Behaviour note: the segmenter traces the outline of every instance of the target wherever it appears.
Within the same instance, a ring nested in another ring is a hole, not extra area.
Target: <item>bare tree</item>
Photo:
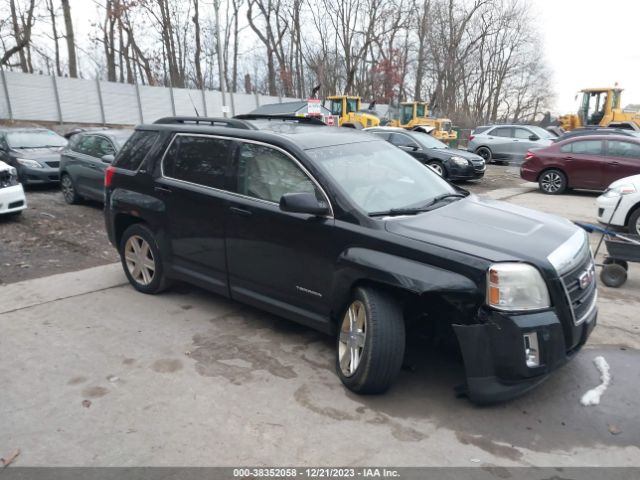
[[[69,2],[69,0],[60,0],[63,8],[63,13],[65,26],[68,60],[69,76],[74,78],[78,76],[77,61],[76,52],[74,31]]]

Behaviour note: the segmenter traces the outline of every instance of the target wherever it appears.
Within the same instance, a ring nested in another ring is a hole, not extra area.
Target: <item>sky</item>
[[[571,113],[577,110],[577,103],[573,98],[581,88],[613,86],[616,82],[624,90],[622,94],[622,107],[632,103],[640,104],[640,50],[638,46],[638,29],[640,22],[640,0],[528,0],[532,5],[534,17],[544,41],[545,57],[553,73],[552,84],[556,90],[555,113]]]
[[[640,104],[640,49],[637,44],[640,21],[640,0],[522,0],[530,3],[537,28],[542,35],[545,57],[552,73],[552,82],[556,95],[552,107],[552,114],[572,113],[577,111],[576,93],[582,88],[614,86],[616,82],[624,91],[622,95],[622,107],[632,103]],[[88,18],[96,18],[96,4],[101,0],[71,0],[76,36],[88,35],[90,28]]]

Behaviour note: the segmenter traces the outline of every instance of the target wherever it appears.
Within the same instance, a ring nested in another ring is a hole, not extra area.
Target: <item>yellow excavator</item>
[[[374,103],[370,105],[369,109],[365,111],[361,111],[361,98],[357,96],[337,95],[327,97],[330,103],[329,108],[332,115],[339,117],[339,126],[359,129],[364,128],[378,126],[380,125],[380,119],[373,108]]]
[[[452,123],[450,119],[444,118],[433,118],[428,116],[428,103],[415,101],[413,102],[402,102],[400,105],[400,114],[399,118],[390,120],[386,125],[388,126],[405,128],[406,129],[423,131],[446,143],[450,142],[457,139],[457,132],[452,129]]]
[[[577,114],[572,114],[564,115],[559,117],[560,126],[566,131],[581,127],[590,126],[597,126],[638,130],[640,129],[640,112],[626,112],[621,109],[621,95],[622,89],[617,87],[611,88],[589,88],[581,90],[582,97]]]

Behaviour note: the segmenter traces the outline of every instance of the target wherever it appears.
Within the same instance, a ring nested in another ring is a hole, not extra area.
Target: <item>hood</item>
[[[45,148],[35,148],[15,149],[11,149],[12,155],[13,157],[22,158],[39,161],[60,161],[60,152],[65,147],[47,147]]]
[[[6,163],[0,160],[0,172],[7,171],[12,167]]]
[[[404,237],[438,245],[492,261],[520,260],[538,264],[580,229],[566,219],[499,201],[479,198],[473,194],[464,199],[452,202],[440,208],[414,216],[400,217],[388,219],[385,226],[387,231]]]
[[[484,163],[483,158],[476,154],[465,150],[449,148],[434,148],[427,151],[433,156],[442,159],[447,159],[453,156],[461,157],[470,161],[473,163]]]
[[[615,181],[609,185],[609,188],[615,188],[619,186],[630,184],[634,184],[637,188],[635,189],[638,190],[640,186],[640,175],[634,175],[632,176],[626,177],[619,179]]]

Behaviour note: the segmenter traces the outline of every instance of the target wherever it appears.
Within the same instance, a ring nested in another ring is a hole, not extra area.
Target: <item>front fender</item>
[[[337,261],[336,276],[333,286],[332,298],[333,302],[332,309],[335,314],[341,311],[349,300],[351,288],[357,281],[365,280],[404,290],[419,295],[430,292],[449,293],[463,293],[472,294],[478,291],[477,285],[469,278],[463,275],[417,261],[378,251],[356,247],[352,247],[342,252]]]

